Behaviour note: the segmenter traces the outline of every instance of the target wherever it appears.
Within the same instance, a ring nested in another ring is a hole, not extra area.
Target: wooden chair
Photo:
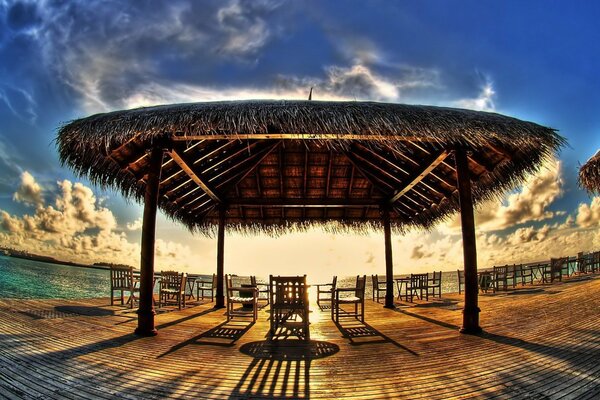
[[[441,291],[442,271],[435,272],[435,270],[430,278],[428,273],[427,288],[427,298],[430,294],[432,297],[436,297],[436,291],[437,293],[437,297],[441,298]]]
[[[212,274],[212,279],[208,280],[196,280],[197,286],[196,285],[197,296],[196,296],[198,300],[207,298],[209,297],[204,294],[209,291],[211,302],[214,301],[214,292],[217,286],[217,278],[216,274]]]
[[[337,323],[339,323],[340,310],[342,310],[344,316],[348,316],[353,317],[364,323],[364,302],[366,282],[366,275],[361,276],[357,276],[355,288],[339,288],[335,287],[333,290],[332,309],[332,319]],[[354,312],[350,312],[341,309],[341,305],[349,305],[347,304],[354,305]],[[354,294],[349,296],[340,296],[344,293],[349,293]]]
[[[266,302],[263,306],[265,306],[269,304],[269,287],[268,283],[257,283],[257,281],[256,276],[250,276],[251,285],[252,285],[258,289],[258,301],[263,300],[267,301]],[[262,297],[261,294],[265,294]]]
[[[321,302],[325,301],[331,306],[333,296],[332,291],[335,286],[336,286],[337,282],[337,276],[333,276],[332,283],[320,284],[316,284],[317,292],[317,305],[322,308]],[[322,295],[327,295],[326,297],[322,297]]]
[[[479,271],[478,274],[478,283],[480,292],[487,293],[491,288],[495,293],[494,273],[491,271]]]
[[[597,251],[592,254],[591,261],[589,265],[589,269],[588,270],[593,273],[600,271],[600,251]]]
[[[543,283],[552,283],[556,280],[562,281],[563,270],[563,266],[567,263],[568,259],[567,257],[561,257],[559,258],[551,258],[550,262],[547,264],[543,270],[542,279]]]
[[[180,273],[176,271],[161,271],[159,294],[159,308],[164,304],[173,303],[177,304],[179,310],[186,305],[186,298],[185,294],[186,282],[186,276],[184,273]]]
[[[309,310],[308,287],[306,283],[306,275],[302,276],[274,276],[270,275],[269,280],[271,312],[270,313],[270,331],[271,337],[293,334],[305,340],[310,340],[309,323]]]
[[[505,265],[503,266],[493,266],[493,276],[494,292],[500,290],[507,291],[510,283],[510,285],[514,287],[515,279],[514,270],[514,266]]]
[[[111,294],[111,306],[114,306],[114,291],[120,291],[120,297],[121,305],[129,304],[132,309],[134,306],[134,301],[138,299],[135,294],[139,291],[139,287],[135,284],[138,282],[134,279],[133,272],[133,267],[121,266],[111,266],[110,270]],[[129,296],[125,304],[125,292],[128,292]]]
[[[463,288],[465,284],[465,280],[464,271],[462,271],[457,269],[457,273],[458,289],[458,293],[461,294],[462,292],[462,288]]]
[[[378,303],[381,298],[385,299],[385,295],[387,287],[385,281],[379,281],[378,275],[372,275],[372,280],[373,290],[372,295],[373,301],[377,301]],[[385,292],[383,296],[380,295],[381,292]]]
[[[226,284],[227,310],[227,323],[234,317],[247,317],[251,315],[253,323],[256,322],[258,315],[258,289],[252,285],[240,286],[233,286],[232,275],[227,274],[225,278]],[[245,304],[252,307],[252,312],[250,313],[244,308]],[[242,308],[235,308],[236,303],[242,305]]]
[[[407,301],[409,297],[411,302],[413,302],[415,296],[421,300],[425,297],[425,301],[429,298],[427,289],[428,285],[428,273],[421,273],[419,274],[411,274],[410,279],[407,290]]]
[[[533,284],[534,276],[534,275],[532,267],[533,266],[520,264],[517,267],[518,274],[520,278],[521,284],[521,285],[525,286],[528,280],[530,284]]]

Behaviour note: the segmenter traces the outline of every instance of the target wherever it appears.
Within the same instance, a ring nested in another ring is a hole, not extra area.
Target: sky
[[[600,249],[600,198],[589,195],[577,187],[577,168],[600,148],[600,3],[588,1],[519,0],[509,1],[299,1],[272,0],[158,1],[16,1],[0,0],[0,245],[85,263],[101,261],[139,265],[142,206],[112,190],[103,190],[60,164],[54,142],[57,128],[70,120],[101,112],[170,103],[238,99],[307,99],[309,88],[314,87],[313,100],[359,100],[449,106],[501,113],[557,129],[570,143],[556,157],[499,201],[479,205],[476,216],[479,267],[547,259],[556,256]],[[385,272],[383,233],[335,236],[316,230],[277,237],[226,235],[225,266],[227,273],[266,275],[270,273],[307,273],[314,281],[336,275],[372,274]],[[430,231],[413,231],[393,238],[395,272],[400,273],[456,269],[462,266],[460,225],[457,217],[442,222]],[[215,270],[216,240],[193,234],[162,215],[158,217],[156,254],[158,270],[172,268],[188,272],[211,273]]]

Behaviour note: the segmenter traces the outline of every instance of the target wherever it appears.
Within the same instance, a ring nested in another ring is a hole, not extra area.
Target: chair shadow
[[[343,336],[349,340],[351,345],[359,346],[362,345],[389,343],[415,356],[419,356],[418,353],[392,339],[386,335],[380,332],[367,323],[363,323],[357,320],[349,322],[344,322],[345,326],[340,323],[333,321],[336,326]]]
[[[177,351],[189,345],[209,345],[227,347],[232,347],[254,324],[254,322],[247,322],[241,323],[237,321],[231,321],[227,322],[224,322],[215,327],[212,328],[207,331],[175,345],[165,352],[159,355],[157,358],[161,358]]]
[[[456,325],[441,321],[422,315],[414,313],[409,312],[405,310],[399,308],[395,308],[394,311],[408,316],[423,320],[424,321],[444,327],[450,329],[458,331],[460,327]]]
[[[59,306],[55,306],[54,310],[59,313],[72,314],[86,316],[110,316],[115,315],[115,311],[100,307],[94,306],[82,306],[64,305]]]
[[[295,339],[297,340],[281,340],[273,341],[269,340],[247,343],[241,346],[240,352],[254,358],[236,385],[230,396],[232,398],[291,398],[295,399],[302,398],[306,399],[310,398],[310,371],[312,360],[323,358],[336,354],[340,347],[333,343],[322,341]]]
[[[218,311],[222,311],[225,309],[221,308],[217,308],[213,307],[213,308],[206,309],[198,313],[195,313],[176,320],[164,323],[156,326],[156,329],[161,329],[169,327],[198,317],[201,316],[214,312]]]

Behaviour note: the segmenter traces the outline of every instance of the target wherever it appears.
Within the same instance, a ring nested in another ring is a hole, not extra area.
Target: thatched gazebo
[[[579,182],[580,186],[587,190],[588,192],[593,193],[600,194],[600,150],[598,150],[595,155],[590,158],[585,164],[581,166],[579,173]]]
[[[142,279],[137,334],[155,335],[152,299],[155,221],[157,207],[195,232],[217,237],[217,306],[223,306],[224,242],[225,230],[276,235],[315,226],[334,231],[352,231],[383,230],[385,237],[387,295],[385,305],[393,308],[393,273],[391,231],[402,232],[408,228],[429,228],[442,219],[460,210],[463,236],[465,280],[465,306],[462,332],[479,333],[477,266],[473,204],[499,196],[522,181],[526,174],[536,171],[543,161],[557,152],[565,141],[552,129],[497,114],[448,108],[364,102],[270,101],[237,101],[170,105],[99,114],[73,121],[60,128],[57,140],[61,161],[100,186],[117,188],[126,196],[144,201],[141,265]]]

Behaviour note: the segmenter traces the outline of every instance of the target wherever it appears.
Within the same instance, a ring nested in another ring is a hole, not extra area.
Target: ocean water
[[[110,287],[110,275],[108,270],[75,267],[23,259],[12,257],[0,256],[0,298],[38,298],[67,299],[86,298],[109,297]]]
[[[108,270],[75,267],[3,256],[0,256],[0,298],[41,298],[66,299],[110,297],[110,275]],[[442,293],[458,292],[456,272],[442,272]],[[353,287],[355,282],[355,277],[339,277],[338,282],[338,287]],[[371,277],[367,276],[366,298],[371,298],[372,292]],[[246,278],[240,277],[240,282],[244,282]],[[385,279],[382,275],[379,279]]]

